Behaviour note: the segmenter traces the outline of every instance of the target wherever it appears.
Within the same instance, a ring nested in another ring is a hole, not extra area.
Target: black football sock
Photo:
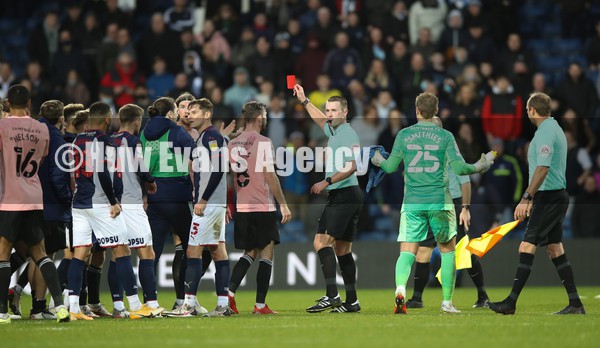
[[[55,306],[63,305],[63,301],[62,290],[59,280],[57,271],[54,263],[51,259],[46,256],[38,260],[37,264],[44,279],[46,283],[48,289],[53,299]]]
[[[268,292],[272,269],[272,260],[266,259],[261,259],[259,263],[256,279],[257,284],[256,303],[264,303]]]
[[[569,299],[569,305],[576,307],[582,307],[583,305],[578,294],[575,283],[573,271],[571,265],[568,260],[565,253],[564,254],[551,260],[555,266],[559,276],[566,291]]]
[[[514,280],[513,286],[510,294],[507,299],[511,302],[516,303],[521,292],[524,287],[531,272],[533,262],[534,258],[534,254],[526,253],[520,253],[519,259],[519,263]]]
[[[82,285],[79,300],[79,306],[83,306],[87,305],[88,289],[87,275],[88,271],[88,266],[86,265],[83,272]]]
[[[91,304],[100,304],[100,284],[102,272],[102,269],[97,267],[91,264],[86,270],[87,274],[88,292],[88,302]]]
[[[422,295],[425,288],[428,282],[430,273],[430,262],[423,263],[419,262],[416,262],[414,277],[414,289],[412,297],[412,300],[418,301],[422,301]]]
[[[63,290],[67,288],[68,286],[68,271],[71,261],[71,259],[69,259],[63,258],[60,263],[57,269],[58,274],[60,283]]]
[[[0,261],[0,314],[8,312],[8,291],[11,279],[12,272],[11,269],[11,265],[10,261],[6,260],[7,261]]]
[[[205,248],[202,253],[202,266],[203,264],[202,271],[202,278],[206,272],[212,261],[212,255],[209,249],[207,248]]]
[[[46,309],[46,300],[45,298],[39,299],[35,298],[35,295],[32,299],[32,303],[31,314],[34,314],[42,312]]]
[[[481,264],[478,259],[476,255],[471,255],[472,268],[467,269],[468,273],[477,289],[478,295],[478,299],[489,299],[485,289],[484,284],[484,280],[482,268]]]
[[[329,298],[332,298],[338,295],[338,291],[336,281],[336,259],[334,251],[332,247],[324,247],[318,251],[318,255],[320,260],[322,271],[325,279],[326,285],[326,293]]]
[[[183,250],[183,246],[180,244],[175,246],[175,253],[172,265],[172,276],[176,294],[176,298],[179,300],[183,300],[185,296],[184,295],[184,290],[180,280],[180,275],[181,267],[185,255]]]
[[[19,276],[16,283],[18,285],[23,289],[25,288],[29,281],[28,273],[29,267],[29,262],[25,267],[23,271]]]
[[[235,265],[231,273],[230,281],[229,286],[229,291],[235,293],[240,284],[254,260],[253,258],[246,254],[244,254],[238,261]]]
[[[10,256],[10,260],[11,272],[13,273],[19,269],[23,264],[26,260],[20,256],[15,252],[13,252]]]
[[[357,301],[356,282],[356,268],[355,261],[351,252],[347,254],[342,256],[338,256],[337,258],[345,286],[346,296],[346,303],[351,304],[355,303]]]

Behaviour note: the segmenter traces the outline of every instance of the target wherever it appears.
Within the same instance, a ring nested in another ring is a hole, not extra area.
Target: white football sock
[[[70,312],[75,313],[80,313],[79,298],[79,296],[77,295],[69,295],[69,308]]]
[[[123,301],[114,301],[113,304],[114,309],[121,311],[125,310],[125,307]]]
[[[137,294],[129,296],[127,296],[128,304],[129,302],[129,307],[131,311],[138,311],[142,306],[142,305]]]
[[[227,296],[218,296],[217,306],[218,305],[220,307],[227,307],[229,303],[228,298]]]

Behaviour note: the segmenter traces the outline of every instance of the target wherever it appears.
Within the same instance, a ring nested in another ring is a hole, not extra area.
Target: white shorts
[[[127,229],[127,238],[129,242],[129,247],[133,249],[140,248],[148,246],[152,246],[152,234],[147,215],[143,208],[143,205],[131,204],[122,204],[123,209],[121,213],[125,222]]]
[[[99,204],[90,209],[80,209],[72,208],[73,224],[73,247],[92,246],[92,232],[96,237],[97,242],[104,248],[109,248],[121,245],[128,245],[128,240],[126,237],[126,227],[125,222],[121,214],[114,218],[110,217],[110,205],[103,204]]]
[[[226,207],[215,207],[207,206],[203,216],[192,215],[192,223],[190,229],[189,242],[188,244],[192,246],[200,246],[217,245],[225,242],[225,229]]]

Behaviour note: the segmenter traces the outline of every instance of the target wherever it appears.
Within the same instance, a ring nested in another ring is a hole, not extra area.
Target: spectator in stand
[[[381,29],[377,27],[371,27],[368,32],[368,38],[364,45],[362,50],[363,54],[362,60],[365,65],[363,69],[368,70],[370,65],[372,68],[372,62],[376,59],[381,61],[385,61],[386,56],[388,49],[387,44],[385,43]]]
[[[96,62],[99,50],[103,37],[102,31],[99,29],[97,20],[94,14],[90,12],[85,15],[84,22],[84,28],[81,37],[81,47],[88,70],[88,79],[84,81],[93,93],[95,95],[97,95],[98,82],[100,78],[97,69],[97,62]]]
[[[522,45],[521,38],[518,33],[510,33],[506,41],[506,47],[500,55],[499,66],[501,73],[508,74],[512,73],[516,62],[524,62],[530,71],[535,69],[534,58],[530,51],[526,50]]]
[[[69,70],[76,70],[80,76],[81,76],[85,79],[87,76],[88,70],[81,50],[73,44],[71,33],[67,30],[61,30],[59,37],[59,48],[53,56],[50,74],[55,85],[64,85]]]
[[[516,143],[520,136],[522,131],[523,104],[520,96],[516,95],[510,81],[504,75],[497,78],[496,83],[491,94],[486,95],[483,101],[481,114],[484,131],[488,139],[489,144],[493,138],[499,138],[506,142],[506,149],[509,154],[514,154]]]
[[[445,128],[454,134],[456,134],[462,123],[468,123],[473,131],[476,142],[480,143],[486,140],[484,135],[481,117],[481,102],[476,93],[475,88],[473,83],[467,83],[462,85],[458,89],[454,102],[451,106],[451,116],[445,123]]]
[[[379,92],[375,101],[374,99],[373,105],[377,113],[379,119],[384,121],[388,119],[390,112],[397,107],[396,103],[393,99],[391,91],[383,89]]]
[[[174,6],[168,9],[164,13],[164,21],[171,30],[177,32],[181,32],[184,30],[188,30],[192,29],[195,23],[194,14],[192,8],[188,4],[188,0],[174,0],[173,2]]]
[[[317,20],[317,12],[321,5],[320,0],[307,0],[306,5],[306,9],[301,15],[299,19],[303,30],[308,30],[316,24]]]
[[[143,85],[145,82],[144,76],[138,71],[137,66],[132,56],[126,52],[119,54],[116,65],[102,77],[101,86],[105,91],[105,94],[112,95],[116,107],[119,108],[124,105],[135,102],[134,92],[138,85]]]
[[[317,21],[314,26],[309,29],[311,33],[314,33],[325,46],[327,49],[334,47],[335,36],[338,31],[340,31],[340,28],[337,24],[332,18],[331,11],[326,7],[320,7],[317,12]]]
[[[170,90],[174,88],[174,76],[166,71],[166,62],[162,57],[158,56],[154,58],[153,70],[153,74],[148,78],[147,83],[148,93],[149,97],[153,100],[163,96],[167,95]]]
[[[76,47],[81,47],[83,34],[85,32],[85,28],[83,19],[81,15],[82,11],[81,4],[74,2],[68,4],[66,11],[66,16],[61,25],[60,30],[67,30],[71,33],[73,38],[73,42]]]
[[[98,18],[101,28],[106,28],[109,23],[117,23],[119,27],[132,27],[132,19],[130,15],[124,12],[119,8],[118,4],[119,0],[106,0],[105,2],[99,1],[94,2],[92,11],[98,14]]]
[[[455,79],[462,74],[464,70],[468,65],[473,65],[468,60],[468,50],[464,47],[457,47],[454,51],[454,57],[452,61],[448,62],[447,75],[452,78]],[[477,72],[477,68],[475,66],[475,72]]]
[[[560,104],[561,109],[565,110],[570,108],[574,110],[577,115],[583,118],[590,118],[594,116],[598,105],[598,94],[592,82],[585,76],[582,68],[579,63],[571,63],[568,69],[567,78],[561,82],[556,91],[556,97]]]
[[[275,149],[286,146],[287,135],[291,133],[288,126],[289,120],[285,119],[284,104],[284,99],[277,95],[275,95],[268,101],[269,109],[267,116],[268,120],[267,125],[267,136],[272,142]]]
[[[382,145],[389,154],[392,150],[393,146],[396,137],[399,131],[407,124],[404,116],[397,108],[393,108],[395,109],[390,110],[389,115],[387,119],[387,124],[385,128],[381,132],[378,137],[377,144]]]
[[[364,87],[359,80],[355,79],[349,82],[347,89],[347,98],[349,105],[349,112],[347,117],[349,120],[358,115],[364,115],[364,107],[369,103],[370,99],[366,92]]]
[[[413,3],[410,8],[409,15],[409,27],[410,41],[411,45],[415,45],[418,41],[419,33],[422,28],[429,28],[431,32],[431,41],[436,42],[438,41],[444,28],[444,19],[446,18],[447,10],[446,0],[420,0]]]
[[[406,2],[402,0],[395,2],[390,12],[385,16],[383,28],[387,44],[392,45],[396,41],[408,42],[409,40],[408,18],[409,13],[407,9]]]
[[[31,105],[30,111],[32,115],[38,115],[42,103],[52,98],[54,93],[52,83],[43,77],[41,65],[35,61],[31,61],[27,64],[25,77],[31,85],[30,95]]]
[[[246,63],[246,67],[253,78],[254,85],[258,86],[265,80],[274,81],[276,77],[277,67],[279,63],[275,61],[275,57],[270,50],[270,41],[264,36],[260,36],[256,42],[256,53],[248,58]]]
[[[381,123],[377,113],[377,109],[371,105],[367,105],[364,110],[364,115],[355,117],[351,120],[350,125],[356,132],[359,138],[361,147],[369,147],[377,144],[379,134],[385,125],[382,121]]]
[[[231,59],[231,63],[235,66],[245,66],[248,58],[256,53],[255,40],[254,33],[251,28],[245,26],[242,30],[240,38],[236,41],[232,49]]]
[[[417,42],[413,44],[410,50],[411,53],[418,52],[422,54],[423,56],[428,58],[435,52],[436,48],[435,44],[431,39],[431,32],[429,28],[421,28],[419,32]]]
[[[337,81],[332,81],[332,87],[341,90],[346,94],[349,83],[353,80],[358,78],[358,68],[351,62],[344,64],[343,74],[342,79]]]
[[[274,94],[274,86],[272,81],[268,80],[262,80],[258,87],[259,87],[259,93],[253,98],[257,101],[265,105],[269,105]]]
[[[331,80],[328,74],[320,74],[317,78],[317,89],[309,93],[308,97],[313,105],[320,109],[324,109],[326,101],[330,98],[334,96],[340,96],[343,94],[339,90],[331,88]]]
[[[342,23],[343,31],[347,33],[350,41],[349,46],[353,48],[358,51],[363,49],[363,45],[366,37],[366,31],[364,27],[360,21],[360,16],[356,13],[350,13],[347,17],[345,22]]]
[[[491,62],[496,60],[496,47],[493,41],[485,30],[485,23],[478,20],[474,20],[468,24],[468,35],[466,48],[468,49],[470,61],[477,64],[484,62]]]
[[[403,41],[397,41],[393,43],[392,48],[390,53],[386,55],[386,63],[388,72],[389,72],[394,80],[398,82],[402,80],[408,73],[410,69],[410,56],[408,53],[407,44]]]
[[[295,74],[293,67],[294,67],[295,56],[291,50],[290,45],[290,34],[286,32],[280,32],[275,36],[275,40],[273,56],[277,64],[275,64],[275,78],[274,82],[276,91],[281,92],[286,90],[286,76]]]
[[[150,74],[153,68],[154,60],[157,56],[161,56],[166,61],[167,69],[171,74],[177,72],[180,68],[181,61],[176,54],[166,54],[172,52],[177,52],[178,48],[177,37],[174,33],[166,28],[163,15],[157,12],[152,15],[151,22],[150,31],[145,32],[140,39],[138,47],[138,53],[140,68],[145,74]]]
[[[208,95],[209,98],[213,104],[213,125],[219,130],[222,122],[224,125],[228,125],[231,121],[235,119],[236,115],[231,107],[223,103],[223,90],[217,86],[212,89]]]
[[[90,92],[87,86],[81,79],[78,74],[77,70],[71,70],[67,72],[67,76],[64,87],[61,94],[61,100],[65,103],[71,103],[78,104],[89,105],[91,98]]]
[[[183,71],[186,75],[190,85],[190,92],[198,99],[201,95],[203,84],[203,74],[200,55],[194,50],[189,50],[184,53],[183,60]]]
[[[427,72],[425,59],[421,53],[416,52],[411,55],[410,65],[410,69],[404,78],[400,82],[400,93],[402,97],[402,101],[401,105],[403,113],[413,122],[416,118],[414,103],[415,98],[423,91],[422,86],[422,82],[431,79],[431,75]]]
[[[299,131],[296,131],[290,134],[288,147],[292,152],[291,163],[293,163],[293,169],[292,174],[282,177],[282,189],[291,212],[294,219],[306,223],[306,215],[309,199],[310,198],[309,191],[308,174],[299,170],[296,165],[296,159],[295,157],[298,149],[305,146],[305,137],[303,133]],[[273,144],[276,149],[277,147]]]
[[[176,56],[179,57],[185,55],[186,52],[193,51],[197,53],[198,55],[202,54],[202,46],[198,44],[198,43],[191,30],[183,30],[179,35],[179,47],[177,47],[178,50]],[[177,62],[176,65],[179,69],[181,62]],[[180,72],[178,69],[176,72]]]
[[[595,24],[595,35],[588,38],[585,47],[585,55],[591,70],[600,70],[600,20],[597,20]]]
[[[227,40],[230,46],[233,46],[238,40],[240,36],[242,28],[241,22],[232,5],[228,3],[224,3],[220,5],[217,13],[213,19],[216,27]]]
[[[304,88],[308,91],[314,91],[317,87],[316,83],[317,77],[321,72],[327,55],[327,52],[321,49],[320,44],[317,37],[313,35],[309,35],[307,41],[307,49],[301,53],[296,60],[295,65],[295,71],[298,78],[302,80]]]
[[[218,30],[217,31],[212,20],[206,20],[204,23],[203,32],[197,36],[197,40],[202,48],[202,54],[205,64],[210,67],[214,74],[219,80],[223,80],[228,77],[229,68],[228,65],[231,59],[231,50],[227,41]]]
[[[432,80],[437,86],[445,88],[444,93],[451,93],[454,85],[454,81],[452,79],[448,79],[446,68],[444,62],[444,58],[441,52],[435,52],[429,55],[429,60],[430,72]]]
[[[494,217],[495,224],[503,224],[507,222],[513,221],[512,215],[514,206],[520,199],[524,189],[522,172],[516,158],[505,153],[503,140],[495,137],[491,142],[491,149],[498,154],[492,166],[482,177],[482,185],[484,189],[485,202],[491,206],[494,212],[495,218]]]
[[[446,61],[450,62],[455,60],[455,52],[460,47],[465,47],[468,41],[467,34],[463,26],[463,18],[462,13],[458,10],[454,9],[448,14],[447,21],[447,26],[442,33],[438,43],[438,50],[443,54]]]
[[[363,67],[359,53],[354,49],[349,46],[349,40],[348,35],[344,32],[338,32],[335,38],[336,42],[336,48],[330,50],[325,59],[323,67],[323,72],[331,77],[331,79],[335,81],[339,80],[344,76],[343,69],[345,64],[351,62],[358,68],[358,76],[363,77]]]
[[[255,14],[253,21],[252,29],[255,37],[265,36],[269,42],[272,42],[275,34],[272,28],[269,26],[268,19],[265,13],[260,12]]]
[[[393,94],[395,90],[395,86],[391,77],[388,73],[383,60],[378,59],[374,59],[371,64],[364,81],[365,86],[367,87],[367,91],[371,97],[375,97],[383,90],[388,90]]]
[[[484,28],[489,31],[490,25],[493,21],[490,14],[486,11],[483,8],[482,2],[479,0],[469,0],[465,10],[463,18],[464,22],[464,26],[468,28],[472,26],[472,23],[476,22],[482,24]]]
[[[224,98],[224,103],[229,106],[232,107],[236,116],[240,114],[244,103],[245,103],[255,96],[258,92],[249,82],[250,77],[247,69],[243,67],[238,67],[234,72],[234,85],[225,91]]]
[[[593,176],[587,176],[584,181],[582,192],[576,195],[571,220],[572,231],[575,238],[596,238],[600,237],[600,220],[598,217],[598,209],[600,206],[600,194],[597,179]]]
[[[586,178],[592,174],[591,170],[593,166],[592,160],[587,150],[579,145],[574,133],[570,130],[566,128],[565,133],[567,141],[567,157],[566,180],[566,188],[569,196],[573,197],[581,192],[582,186]]]
[[[117,36],[119,28],[117,23],[109,23],[106,27],[106,34],[98,50],[97,63],[97,69],[99,76],[104,76],[104,74],[114,67],[116,57],[119,53],[119,46],[117,42]]]
[[[479,159],[484,150],[484,147],[482,147],[481,143],[477,142],[474,137],[474,131],[469,123],[461,123],[458,129],[456,140],[459,150],[465,160],[469,163],[473,163]]]
[[[478,87],[478,93],[483,95],[492,93],[493,88],[496,83],[496,77],[494,67],[492,63],[488,61],[484,61],[479,64],[479,73],[481,76],[481,81]]]
[[[289,32],[290,37],[289,42],[290,40],[290,48],[293,54],[298,55],[304,52],[305,48],[305,37],[302,31],[301,25],[298,19],[292,18],[288,21],[287,30],[288,34]]]
[[[585,37],[587,33],[589,21],[588,20],[589,16],[587,7],[589,6],[590,1],[586,0],[556,0],[560,7],[560,14],[562,34],[562,38],[570,38]]]
[[[36,27],[30,36],[28,46],[29,59],[37,61],[41,64],[44,70],[49,71],[52,62],[51,59],[59,47],[59,17],[57,12],[50,11],[45,14],[43,22]]]
[[[174,99],[185,93],[189,91],[189,82],[185,73],[179,73],[175,75],[174,83],[174,87],[169,91],[168,96]]]

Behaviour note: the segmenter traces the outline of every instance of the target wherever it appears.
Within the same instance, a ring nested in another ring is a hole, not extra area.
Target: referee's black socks
[[[575,284],[573,271],[571,266],[565,254],[552,259],[563,285],[568,295],[569,301],[569,305],[575,307],[582,307],[583,305],[579,297]]]
[[[514,280],[512,290],[509,296],[509,299],[516,303],[519,296],[522,290],[525,285],[530,274],[534,258],[534,254],[526,253],[519,253],[519,263]]]
[[[416,262],[414,277],[414,289],[412,297],[412,300],[418,301],[422,301],[422,296],[424,289],[428,283],[430,271],[430,262],[420,263],[422,262]]]
[[[11,265],[10,261],[6,260],[7,261],[0,261],[0,313],[7,313],[8,309],[7,301],[8,295],[8,289],[10,284],[12,271],[11,270]]]
[[[44,279],[47,287],[53,299],[55,306],[63,305],[62,289],[59,280],[57,270],[52,260],[46,256],[37,261],[37,264]]]
[[[356,268],[355,261],[351,252],[347,254],[342,256],[337,257],[343,279],[344,281],[346,293],[346,303],[351,304],[357,301],[356,284]]]
[[[332,247],[324,247],[318,251],[318,255],[320,260],[322,271],[323,272],[326,284],[326,294],[330,299],[338,295],[338,292],[336,282],[336,258],[335,253]]]

